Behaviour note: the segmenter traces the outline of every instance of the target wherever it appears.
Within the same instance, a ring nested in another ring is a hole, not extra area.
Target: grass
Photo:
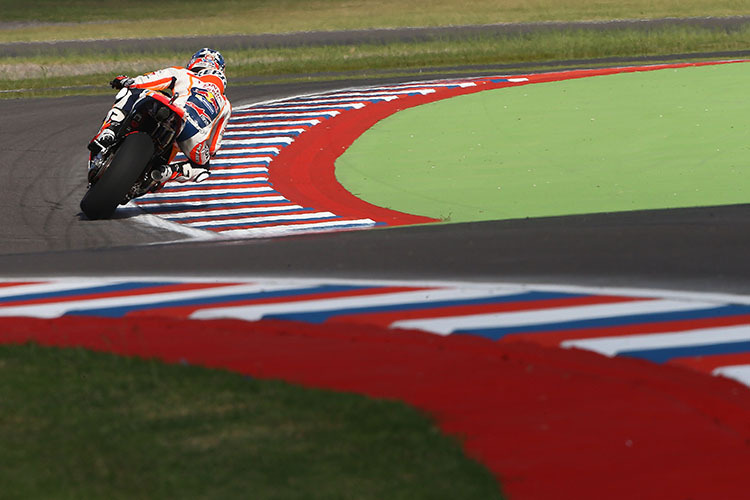
[[[274,381],[259,381],[226,372],[95,353],[79,349],[52,349],[30,344],[19,346],[0,346],[0,443],[0,481],[3,499],[64,498],[172,498],[337,499],[500,498],[496,482],[486,470],[463,456],[458,442],[442,435],[427,418],[401,403],[372,400],[360,396],[305,389]]]
[[[646,32],[619,30],[603,32],[580,31],[495,37],[487,36],[455,40],[446,39],[415,43],[402,43],[235,50],[223,51],[227,61],[230,84],[246,81],[290,78],[291,74],[299,78],[323,73],[325,77],[331,77],[331,73],[354,73],[363,78],[385,71],[418,72],[427,68],[435,69],[469,65],[492,65],[597,58],[639,56],[735,50],[750,48],[750,24],[745,28],[733,31],[699,28],[672,27]],[[155,52],[147,55],[118,52],[98,53],[71,53],[65,56],[40,54],[20,60],[8,57],[0,58],[0,90],[28,89],[25,93],[55,90],[67,93],[91,93],[94,88],[106,92],[106,82],[115,74],[138,74],[161,67],[184,63],[185,53]],[[18,92],[5,92],[4,96],[15,96]]]
[[[430,0],[405,4],[399,0],[257,0],[253,1],[219,0],[209,4],[198,0],[151,2],[137,0],[128,2],[79,0],[62,3],[52,0],[31,0],[21,3],[9,0],[0,0],[0,42],[224,34],[280,33],[300,31],[481,24],[509,22],[585,20],[746,15],[746,3],[739,0],[658,0],[597,0],[476,0],[469,9],[457,8],[455,0]],[[424,42],[236,50],[224,50],[230,82],[287,81],[321,78],[336,78],[336,74],[366,78],[383,71],[413,74],[425,69],[469,65],[493,65],[578,59],[738,50],[750,48],[750,23],[744,29],[732,30],[669,27],[651,30],[577,31],[432,40]],[[0,97],[16,97],[107,92],[106,83],[115,74],[137,74],[168,65],[183,64],[189,54],[157,51],[137,53],[96,49],[45,52],[23,57],[0,56]]]

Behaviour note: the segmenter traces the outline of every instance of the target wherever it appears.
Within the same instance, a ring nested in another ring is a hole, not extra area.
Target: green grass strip
[[[747,203],[750,199],[750,185],[747,181],[750,152],[750,111],[745,94],[750,72],[750,62],[594,77],[487,91],[404,110],[386,119],[360,137],[336,163],[338,180],[349,190],[370,203],[409,213],[456,222]]]
[[[337,75],[367,77],[384,71],[417,74],[427,68],[431,71],[458,66],[475,65],[492,65],[615,57],[647,56],[747,49],[750,44],[750,25],[744,29],[727,32],[722,30],[675,27],[664,28],[645,33],[632,30],[616,30],[609,32],[576,31],[561,33],[539,33],[520,36],[482,37],[458,40],[437,40],[429,42],[265,49],[261,50],[228,50],[224,52],[230,85],[285,80],[334,79]],[[91,93],[93,89],[106,90],[106,83],[116,74],[137,74],[172,65],[184,65],[189,54],[173,52],[158,52],[143,54],[107,51],[99,53],[40,54],[24,58],[0,57],[0,97],[19,97],[51,92],[62,93]]]
[[[29,345],[0,347],[0,477],[3,499],[64,498],[228,498],[278,499],[483,499],[500,498],[495,480],[483,467],[465,458],[458,443],[442,435],[427,418],[404,404],[318,390],[310,390],[274,381],[261,381],[221,371],[113,356],[76,349],[55,349]]]

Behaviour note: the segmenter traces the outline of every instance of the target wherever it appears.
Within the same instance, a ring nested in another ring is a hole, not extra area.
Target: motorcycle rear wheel
[[[90,186],[80,203],[80,208],[89,219],[101,219],[111,217],[117,207],[143,172],[154,153],[154,145],[150,136],[144,133],[135,133],[126,137],[116,152],[110,164],[95,184]]]

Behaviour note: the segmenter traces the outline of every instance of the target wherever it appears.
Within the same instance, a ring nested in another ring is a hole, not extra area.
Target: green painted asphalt
[[[408,213],[457,222],[670,208],[750,203],[750,105],[747,91],[750,80],[750,63],[734,64],[618,74],[500,89],[457,97],[404,110],[384,120],[361,136],[336,162],[336,176],[345,188],[370,203]]]

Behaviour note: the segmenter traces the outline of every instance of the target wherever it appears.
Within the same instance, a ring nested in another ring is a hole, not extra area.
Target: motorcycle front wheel
[[[154,145],[150,136],[144,133],[135,133],[127,136],[116,152],[110,164],[97,182],[90,186],[80,203],[80,208],[89,219],[101,219],[111,217],[117,207],[143,172],[154,153]]]

